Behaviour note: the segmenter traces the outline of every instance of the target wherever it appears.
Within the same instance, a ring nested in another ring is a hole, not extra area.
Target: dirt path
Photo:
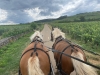
[[[51,36],[50,38],[51,35],[51,31],[47,24],[46,25],[45,23],[44,28],[41,32],[43,36],[43,41],[46,41],[44,44],[49,47],[52,47],[53,42],[50,41]],[[50,51],[49,52],[50,58],[53,65],[54,70],[55,72],[58,71],[54,68],[56,68],[56,63],[55,62],[53,53]],[[76,73],[74,72],[72,73],[70,74],[72,75],[76,75]]]
[[[44,28],[41,32],[43,36],[43,40],[45,43],[44,44],[49,47],[51,48],[53,43],[53,42],[50,41],[51,37],[50,38],[51,34],[51,31],[47,24],[43,26],[45,27]],[[52,64],[55,72],[56,72],[56,68],[55,70],[56,67],[56,64],[54,59],[54,55],[53,55],[52,51],[49,51],[49,53],[51,61]]]

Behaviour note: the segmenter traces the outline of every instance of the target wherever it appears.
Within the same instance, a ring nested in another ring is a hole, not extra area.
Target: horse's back
[[[61,54],[58,53],[54,53],[55,58],[57,63],[61,62],[61,68],[65,72],[67,73],[70,74],[70,72],[72,72],[74,70],[74,68],[70,57],[68,57],[62,54],[62,57],[61,57]],[[69,45],[69,44],[63,41],[59,42],[56,46],[55,49],[61,52],[64,50],[64,53],[66,53],[66,54],[71,55],[72,52],[71,52],[71,47],[68,47]],[[64,48],[68,47],[67,49]],[[65,50],[64,49],[65,49]],[[60,57],[61,57],[61,58]]]
[[[37,58],[38,57],[39,58],[39,62],[41,70],[43,71],[45,75],[49,75],[47,74],[51,71],[50,70],[49,57],[47,56],[48,52],[47,54],[44,52],[40,50],[39,49],[41,49],[45,51],[47,51],[47,48],[45,47],[40,43],[38,44],[37,44],[36,48],[40,48],[36,50],[36,51],[38,54]],[[31,48],[34,48],[34,43],[32,43],[28,46],[27,46],[23,52],[24,53],[26,54],[23,55],[20,61],[20,68],[22,75],[28,75],[28,61],[31,56],[32,51],[33,53],[32,59],[33,58],[36,56],[36,52],[35,54],[34,49]],[[30,49],[33,49],[27,52],[26,51]],[[25,53],[25,52],[26,52],[27,53]]]
[[[79,46],[71,44],[72,43],[67,43],[66,41],[62,41],[60,42],[56,45],[55,49],[62,52],[63,51],[65,52],[63,53],[70,55],[71,57],[72,52],[77,53],[78,52],[82,54],[85,61],[86,61],[86,59],[85,55],[83,51]],[[57,61],[62,61],[61,62],[61,69],[65,72],[69,74],[74,70],[74,68],[73,63],[71,58],[62,54],[62,56],[61,58],[61,54],[57,53],[55,53],[55,59],[58,60],[55,62],[60,63]]]

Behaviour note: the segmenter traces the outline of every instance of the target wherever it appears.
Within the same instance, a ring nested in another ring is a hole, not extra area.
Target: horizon
[[[37,20],[36,21],[38,21],[50,19],[55,19],[59,18],[63,16],[67,16],[69,17],[81,14],[91,13],[96,12],[100,12],[100,11],[94,11],[92,12],[88,12],[80,13],[68,16],[68,15],[61,15],[60,17],[54,18],[50,18]],[[17,25],[22,24],[20,23],[16,23],[10,22],[8,23],[0,23],[0,27],[2,25],[6,25],[4,26],[9,25]],[[35,22],[35,21],[30,22],[22,23],[23,24]]]
[[[49,19],[55,19],[65,15],[70,16],[76,15],[77,14],[84,13],[93,12],[100,11],[100,1],[98,0],[91,0],[93,1],[87,0],[76,0],[78,1],[74,0],[66,0],[68,1],[62,0],[63,1],[59,0],[43,0],[41,3],[41,0],[33,0],[35,1],[31,0],[30,1],[28,0],[25,1],[21,0],[22,1],[18,0],[0,0],[0,25],[3,24],[8,24],[23,23],[28,23],[33,22],[38,20]]]

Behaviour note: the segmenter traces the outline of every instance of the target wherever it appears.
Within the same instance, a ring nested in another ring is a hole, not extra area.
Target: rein
[[[99,70],[100,70],[100,67],[98,67],[89,63],[79,59],[72,56],[60,51],[54,49],[46,46],[49,50],[50,49],[52,52],[61,53],[59,54],[64,54],[64,55],[74,59],[83,63],[93,67]]]
[[[69,40],[67,40],[63,39],[60,35],[57,39],[56,37],[56,40],[52,47],[53,48],[48,48],[52,50],[52,52],[60,53],[60,60],[59,58],[57,65],[58,69],[60,72],[61,73],[65,74],[63,75],[68,75],[62,70],[61,65],[61,61],[62,55],[64,55],[79,61],[83,63],[93,67],[100,70],[100,67],[98,67],[89,63],[74,57],[70,55],[64,53],[64,52],[67,48],[72,47],[72,50],[70,51],[73,51],[74,48],[76,51],[78,50],[73,47],[76,47],[82,50],[84,54],[85,54],[83,50],[84,49],[79,46],[74,44],[71,44]],[[60,51],[55,50],[56,43],[57,44],[62,41],[63,41],[64,41],[68,43],[69,45],[62,50],[62,52]],[[86,58],[86,60],[87,60],[87,59]]]
[[[63,52],[61,52],[52,48],[51,48],[47,47],[53,51],[51,52],[54,52],[62,54],[69,57],[81,62],[88,65],[93,67],[99,70],[100,70],[100,67],[96,66],[84,61],[74,57],[70,55]]]

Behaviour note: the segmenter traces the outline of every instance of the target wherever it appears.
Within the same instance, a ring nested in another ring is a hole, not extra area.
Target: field
[[[1,38],[12,36],[19,35],[17,34],[25,33],[25,32],[30,30],[30,25],[10,25],[8,26],[0,26],[0,34]]]
[[[30,24],[21,25],[11,26],[12,25],[8,26],[0,26],[0,31],[1,29],[0,33],[1,38],[10,37],[8,36],[13,36],[23,33],[29,32],[30,33],[26,34],[22,37],[21,37],[17,40],[1,48],[0,49],[0,75],[17,75],[19,66],[19,64],[21,53],[26,46],[30,43],[29,36],[33,33],[35,29],[42,30],[43,26],[44,25],[32,23]],[[99,55],[100,53],[99,47],[100,43],[100,34],[99,36],[100,32],[100,24],[99,26],[100,22],[98,21],[93,21],[91,22],[79,22],[63,23],[57,23],[51,22],[50,24],[51,26],[60,28],[62,31],[66,33],[66,38],[79,45],[87,50],[98,53]],[[100,56],[91,54],[92,53],[85,52],[88,59],[88,63],[89,62],[95,65],[100,67]],[[97,72],[100,74],[100,71]]]
[[[30,35],[32,35],[33,34],[35,29],[39,29],[39,30],[43,29],[43,25],[37,24],[38,25],[31,23],[33,24],[27,25],[21,25],[11,26],[13,25],[7,26],[0,26],[0,30],[2,30],[4,27],[4,31],[1,36],[2,36],[3,39],[4,37],[4,35],[2,35],[8,32],[6,32],[6,28],[8,30],[9,34],[14,33],[13,35],[9,35],[9,36],[13,36],[18,35],[24,33],[28,33],[23,36],[19,38],[15,41],[12,42],[7,45],[0,48],[0,75],[17,75],[19,67],[19,63],[22,51],[23,51],[26,46],[30,43],[30,38],[29,40]],[[6,36],[5,37],[8,37],[7,33]]]
[[[99,52],[100,54],[100,49],[99,51],[100,47],[99,44],[100,46],[100,38],[99,40],[100,36],[100,24],[99,26],[100,22],[99,21],[95,21],[93,22],[79,22],[65,23],[52,23],[50,24],[54,27],[57,27],[61,29],[61,30],[67,34],[66,37],[68,35],[73,39],[79,41],[81,43],[83,43],[83,45],[81,45],[82,47],[87,49],[90,50],[94,51],[95,52]]]
[[[29,32],[35,29],[41,29],[38,27],[42,25],[41,24],[29,23],[28,24],[24,24],[14,25],[10,25],[2,26],[4,25],[0,26],[0,39],[7,37],[13,36],[24,33]],[[43,27],[42,26],[42,28],[43,28]]]

